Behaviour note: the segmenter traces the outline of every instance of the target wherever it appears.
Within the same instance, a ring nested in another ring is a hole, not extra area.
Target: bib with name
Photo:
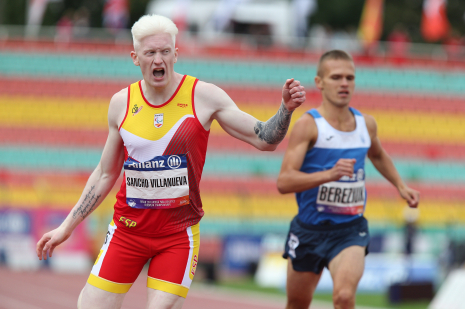
[[[169,155],[157,156],[150,160],[143,162],[139,162],[129,157],[124,164],[126,187],[126,200],[128,205],[133,208],[144,209],[166,209],[179,207],[189,204],[189,186],[187,166],[187,158],[185,154]]]
[[[334,181],[319,185],[316,203],[316,208],[319,212],[344,215],[352,215],[363,214],[366,196],[365,183],[362,169],[360,169],[356,175],[362,174],[361,179],[354,181]]]

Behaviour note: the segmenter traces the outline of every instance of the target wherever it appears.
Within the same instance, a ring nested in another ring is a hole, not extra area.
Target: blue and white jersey
[[[355,115],[356,129],[350,132],[339,131],[332,127],[319,113],[315,108],[307,112],[314,118],[318,131],[318,135],[315,145],[306,154],[300,172],[311,173],[332,169],[339,159],[356,159],[353,177],[344,176],[339,179],[302,192],[296,193],[296,197],[299,209],[298,218],[303,222],[310,225],[317,225],[324,221],[328,221],[333,224],[337,224],[351,221],[363,215],[366,203],[365,174],[365,161],[368,150],[372,144],[363,115],[353,108],[349,109]]]

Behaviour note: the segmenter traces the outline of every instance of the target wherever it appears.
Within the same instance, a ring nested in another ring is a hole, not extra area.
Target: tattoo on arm
[[[91,213],[95,207],[101,196],[102,195],[97,195],[97,197],[93,191],[95,188],[95,186],[92,186],[90,190],[86,195],[80,206],[73,212],[73,218],[77,218],[75,217],[80,216],[84,219],[87,215]]]
[[[292,112],[288,111],[282,103],[281,106],[277,113],[271,118],[265,122],[258,121],[254,128],[255,133],[259,139],[264,141],[270,144],[277,144],[281,142],[284,138],[287,132],[290,123]]]

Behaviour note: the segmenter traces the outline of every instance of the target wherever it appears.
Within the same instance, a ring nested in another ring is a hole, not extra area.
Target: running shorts
[[[199,232],[199,223],[188,228],[184,231],[162,237],[151,237],[141,236],[125,232],[117,227],[112,220],[109,226],[105,241],[95,262],[87,282],[92,285],[106,291],[114,293],[126,293],[135,281],[146,263],[151,259],[148,270],[147,287],[177,295],[185,298],[187,294],[194,276],[197,264],[200,239]]]
[[[365,254],[368,254],[369,237],[368,224],[365,218],[361,217],[346,223],[331,225],[309,225],[304,223],[296,217],[292,220],[285,245],[285,251],[283,255],[284,259],[291,258],[294,271],[311,272],[318,274],[322,271],[324,267],[328,267],[329,262],[343,250],[348,247],[353,246],[358,246],[365,247]]]

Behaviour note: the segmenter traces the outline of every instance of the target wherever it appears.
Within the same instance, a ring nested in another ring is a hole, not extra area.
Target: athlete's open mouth
[[[162,68],[157,68],[153,70],[153,76],[156,78],[162,78],[164,76],[165,72],[166,71]]]
[[[343,95],[348,95],[349,93],[349,91],[343,90],[344,91],[339,91],[338,94]]]

